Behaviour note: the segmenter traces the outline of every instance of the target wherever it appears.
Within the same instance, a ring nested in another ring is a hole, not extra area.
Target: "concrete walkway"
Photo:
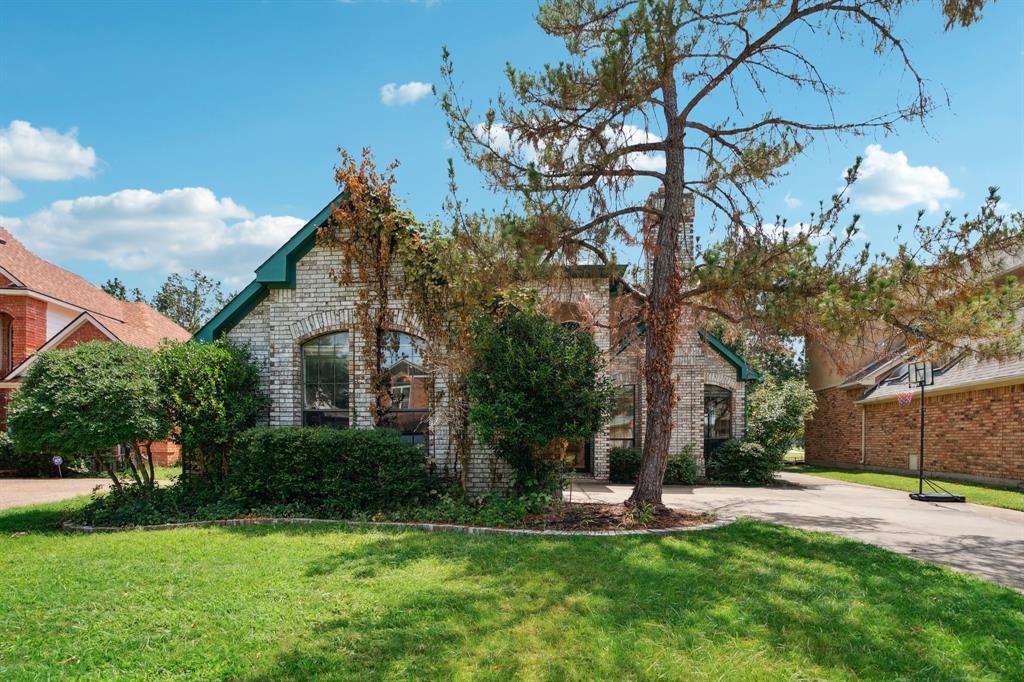
[[[98,485],[105,489],[109,486],[109,479],[101,478],[74,478],[56,479],[34,478],[30,479],[14,478],[0,478],[0,509],[50,502],[91,494]]]
[[[780,475],[785,485],[768,488],[666,486],[663,498],[665,505],[693,510],[706,510],[734,516],[744,516],[801,529],[834,533],[920,559],[936,562],[1024,591],[1024,512],[969,504],[943,504],[914,502],[903,492],[786,472]],[[628,497],[631,486],[580,481],[573,487],[573,501],[620,502]]]

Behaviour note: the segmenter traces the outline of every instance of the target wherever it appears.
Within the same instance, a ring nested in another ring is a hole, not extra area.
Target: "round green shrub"
[[[746,439],[734,439],[724,442],[708,456],[706,464],[708,477],[714,481],[751,485],[764,485],[773,481],[776,472],[782,469],[784,453],[771,453],[760,444]]]
[[[634,483],[639,471],[642,453],[638,448],[615,448],[610,451],[609,458],[609,481],[617,483]]]

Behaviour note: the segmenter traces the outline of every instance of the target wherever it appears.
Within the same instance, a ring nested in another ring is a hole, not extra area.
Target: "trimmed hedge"
[[[617,483],[634,483],[638,474],[642,453],[638,448],[613,448],[609,455],[609,481]]]
[[[306,508],[335,516],[377,512],[421,505],[437,492],[439,485],[428,471],[426,453],[423,448],[401,443],[396,432],[384,429],[370,430],[296,427],[292,428],[261,428],[248,429],[239,436],[230,458],[230,471],[226,483],[231,496],[245,506],[254,508],[299,504]]]
[[[609,481],[619,483],[634,483],[639,472],[642,453],[639,448],[613,448],[609,456]],[[692,454],[692,446],[677,455],[670,455],[666,468],[664,484],[669,485],[691,485],[695,483],[697,478],[697,464]]]
[[[693,446],[688,446],[684,451],[676,455],[670,455],[667,465],[664,480],[664,484],[669,485],[692,485],[696,483],[698,470],[696,461],[692,454],[693,450]]]
[[[753,485],[763,485],[773,482],[776,472],[782,469],[784,453],[769,452],[761,444],[745,439],[734,439],[724,442],[710,454],[707,460],[707,476],[715,481]]]

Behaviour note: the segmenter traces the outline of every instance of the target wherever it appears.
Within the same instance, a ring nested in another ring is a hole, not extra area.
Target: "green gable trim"
[[[718,338],[711,333],[701,330],[698,335],[726,360],[736,368],[738,381],[755,381],[761,378],[761,373],[752,368]],[[635,326],[635,334],[627,335],[619,344],[615,354],[623,353],[633,341],[642,337],[646,330],[646,323],[642,321]]]
[[[196,341],[209,342],[218,338],[231,329],[266,297],[270,288],[296,288],[295,266],[298,261],[312,249],[316,241],[316,232],[325,222],[343,195],[339,194],[297,232],[280,248],[256,269],[256,278],[232,299],[229,303],[201,328],[193,337]]]
[[[280,248],[262,264],[257,268],[255,281],[272,288],[295,288],[295,264],[311,250],[315,243],[317,230],[326,222],[342,195],[339,194],[297,232]]]
[[[737,380],[742,381],[746,381],[757,380],[761,378],[761,374],[752,368],[718,338],[712,334],[702,330],[699,333],[702,338],[725,359],[737,369]]]
[[[200,342],[211,342],[218,338],[225,332],[233,327],[259,304],[268,295],[268,288],[254,281],[241,291],[194,335],[193,339]]]

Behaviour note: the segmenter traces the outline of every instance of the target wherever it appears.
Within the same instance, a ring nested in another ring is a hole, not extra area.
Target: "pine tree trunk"
[[[673,409],[676,403],[675,380],[673,374],[673,360],[678,333],[681,301],[679,296],[682,286],[679,237],[685,215],[683,172],[683,125],[675,118],[676,100],[675,82],[669,74],[664,87],[667,130],[666,169],[662,214],[657,230],[645,319],[645,357],[644,366],[647,414],[641,463],[636,483],[627,504],[631,506],[645,503],[661,506],[663,481],[668,459],[673,423]]]

